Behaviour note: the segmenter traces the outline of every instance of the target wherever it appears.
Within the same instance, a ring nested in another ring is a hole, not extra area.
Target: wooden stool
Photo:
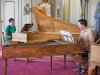
[[[97,67],[95,66],[100,66],[100,44],[94,44],[92,45],[91,46],[90,57],[89,64],[88,75],[92,75],[92,71]]]

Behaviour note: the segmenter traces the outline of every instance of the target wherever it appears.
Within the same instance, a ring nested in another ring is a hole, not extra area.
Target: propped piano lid
[[[50,17],[43,13],[43,11],[45,11],[43,7],[43,9],[40,7],[33,7],[33,9],[36,21],[38,29],[40,32],[58,32],[62,30],[71,32],[72,33],[80,33],[80,30],[78,26],[74,24],[66,22],[56,19],[55,19],[52,17]],[[41,9],[40,10],[40,8],[41,8]]]

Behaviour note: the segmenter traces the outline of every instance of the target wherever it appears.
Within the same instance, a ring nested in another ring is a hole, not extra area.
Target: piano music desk
[[[73,54],[80,53],[78,54],[82,53],[81,50],[81,48],[79,44],[68,44],[64,42],[46,42],[44,43],[38,43],[24,44],[19,44],[4,46],[2,46],[2,56],[4,68],[4,75],[7,75],[7,59],[14,58],[23,58],[27,57],[42,56],[47,56],[60,55],[69,54]],[[80,58],[79,60],[81,60]]]

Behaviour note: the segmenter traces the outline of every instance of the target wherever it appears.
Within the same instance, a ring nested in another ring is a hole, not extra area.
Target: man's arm
[[[89,35],[89,39],[90,43],[94,43],[94,38],[92,30],[89,30],[88,35]]]
[[[78,44],[79,43],[81,42],[82,32],[81,30],[78,40]]]

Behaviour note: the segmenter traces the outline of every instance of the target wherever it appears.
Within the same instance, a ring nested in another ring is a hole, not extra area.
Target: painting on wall
[[[45,7],[47,16],[52,16],[52,5],[50,1],[51,0],[42,0],[42,2],[38,4],[38,6],[43,7]]]
[[[32,0],[25,0],[24,3],[24,14],[26,15],[30,15],[31,11],[32,4]]]
[[[40,6],[44,6],[46,8],[47,16],[49,16],[53,17],[57,19],[63,19],[63,0],[35,0],[35,6],[38,6],[36,5]]]
[[[63,12],[64,0],[54,0],[56,1],[55,4],[55,16],[58,20],[59,19],[63,20]]]

